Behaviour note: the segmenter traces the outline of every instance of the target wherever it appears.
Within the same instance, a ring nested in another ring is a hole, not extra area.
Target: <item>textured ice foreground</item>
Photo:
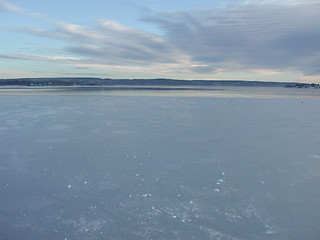
[[[182,239],[249,240],[271,239],[310,240],[320,239],[320,99],[296,98],[262,98],[168,97],[134,96],[114,96],[95,93],[64,95],[57,94],[27,95],[0,95],[0,240],[39,240],[152,239]]]

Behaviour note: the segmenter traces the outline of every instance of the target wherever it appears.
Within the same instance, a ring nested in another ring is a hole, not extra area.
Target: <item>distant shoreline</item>
[[[226,86],[235,86],[258,87],[278,87],[301,88],[320,88],[319,84],[315,84],[292,82],[270,82],[256,81],[234,80],[188,80],[166,79],[130,79],[90,78],[86,78],[81,77],[77,78],[24,78],[4,79],[0,79],[0,86],[27,86],[31,87],[36,86],[101,86],[129,86],[134,87],[145,86],[152,86],[159,87],[163,86],[168,87],[194,87],[199,88],[203,87]]]

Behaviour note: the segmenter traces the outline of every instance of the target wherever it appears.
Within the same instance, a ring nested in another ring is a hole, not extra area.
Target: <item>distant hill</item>
[[[293,82],[271,82],[253,81],[231,80],[188,80],[166,79],[159,78],[157,79],[112,79],[108,78],[104,79],[100,78],[84,78],[81,77],[77,78],[27,78],[5,79],[0,79],[0,86],[177,86],[175,87],[183,86],[196,87],[219,86],[243,86],[266,87],[296,87],[300,88],[313,87],[318,87],[319,89],[319,84],[291,83]]]

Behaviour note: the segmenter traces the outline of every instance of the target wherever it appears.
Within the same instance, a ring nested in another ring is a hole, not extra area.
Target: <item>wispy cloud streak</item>
[[[24,12],[25,11],[21,8],[17,6],[3,0],[0,0],[0,9],[3,9],[1,10],[12,12],[19,13],[19,14]]]
[[[67,23],[61,23],[56,25],[55,29],[49,30],[31,27],[24,27],[15,30],[31,33],[39,36],[63,40],[69,43],[65,49],[66,53],[79,56],[86,61],[85,64],[95,67],[104,65],[109,66],[115,66],[135,69],[140,66],[149,66],[150,68],[163,69],[164,72],[177,71],[189,71],[187,66],[191,67],[192,63],[189,56],[185,54],[178,48],[169,42],[165,38],[140,30],[124,26],[116,22],[102,19],[97,21],[95,29],[79,25]]]

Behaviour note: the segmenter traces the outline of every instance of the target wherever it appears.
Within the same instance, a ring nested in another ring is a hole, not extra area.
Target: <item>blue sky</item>
[[[227,0],[223,1],[203,0],[199,1],[189,0],[163,1],[147,0],[97,0],[93,1],[83,0],[52,1],[34,0],[0,0],[0,78],[33,77],[63,77],[146,78],[207,79],[235,79],[269,81],[295,81],[320,83],[320,0]]]

